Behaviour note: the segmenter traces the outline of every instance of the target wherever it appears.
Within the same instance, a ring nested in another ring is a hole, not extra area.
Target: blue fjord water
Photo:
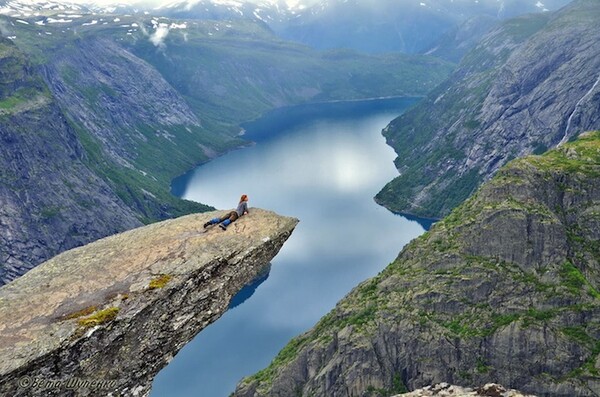
[[[309,329],[358,283],[375,275],[396,257],[403,246],[431,225],[425,220],[410,220],[391,213],[373,201],[373,197],[382,186],[397,175],[393,162],[395,154],[382,137],[381,129],[413,103],[414,99],[388,99],[383,100],[310,105],[277,110],[254,122],[245,125],[248,139],[258,143],[254,146],[231,152],[195,169],[173,181],[172,191],[179,196],[227,210],[235,207],[241,194],[249,195],[249,204],[301,219],[299,225],[270,266],[252,285],[246,287],[231,302],[230,309],[216,322],[201,332],[177,354],[173,361],[158,374],[153,384],[152,397],[227,397],[240,379],[266,367],[279,350],[293,337]]]

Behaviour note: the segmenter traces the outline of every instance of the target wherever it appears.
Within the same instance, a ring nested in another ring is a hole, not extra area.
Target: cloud
[[[182,30],[187,29],[187,22],[166,24],[168,23],[159,23],[156,19],[152,19],[152,23],[155,30],[152,34],[148,34],[147,30],[143,26],[143,24],[141,24],[140,28],[145,35],[149,36],[149,40],[156,46],[161,49],[164,49],[166,45],[165,40],[171,30],[175,29]],[[187,41],[187,35],[184,31],[184,40]]]
[[[149,40],[156,46],[160,48],[164,48],[165,46],[164,41],[168,34],[170,29],[168,24],[163,23],[159,23],[154,33],[150,35]]]

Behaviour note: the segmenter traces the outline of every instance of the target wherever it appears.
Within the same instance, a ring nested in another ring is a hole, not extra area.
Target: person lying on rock
[[[204,229],[211,225],[218,224],[221,229],[226,230],[227,226],[242,216],[249,213],[248,208],[248,195],[243,194],[240,199],[239,203],[236,210],[230,212],[224,216],[220,218],[214,218],[204,224]]]

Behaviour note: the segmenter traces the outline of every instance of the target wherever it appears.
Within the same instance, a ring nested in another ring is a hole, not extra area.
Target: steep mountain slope
[[[394,211],[433,217],[445,215],[472,192],[480,182],[486,179],[510,159],[530,153],[539,153],[585,130],[600,126],[600,31],[596,28],[600,15],[600,3],[596,0],[577,0],[557,13],[523,17],[507,21],[487,35],[476,48],[466,55],[458,70],[416,107],[395,120],[385,129],[384,134],[398,154],[396,165],[401,175],[389,184],[377,195],[376,200]]]
[[[103,160],[115,163],[133,178],[139,176],[140,191],[125,193],[128,202],[148,221],[171,217],[168,207],[145,206],[145,201],[152,201],[152,195],[165,204],[174,201],[167,190],[172,177],[234,145],[237,141],[222,131],[211,131],[204,128],[201,121],[177,91],[167,83],[158,71],[108,38],[94,35],[75,40],[67,49],[56,49],[48,62],[40,66],[48,86],[71,120],[82,131],[88,132],[101,148]]]
[[[2,142],[0,148],[0,281],[4,283],[18,276],[42,261],[60,252],[98,238],[140,225],[135,213],[116,195],[114,189],[88,167],[88,155],[79,140],[77,134],[63,114],[39,75],[36,74],[24,55],[8,40],[0,38],[0,138]]]
[[[533,156],[511,162],[473,196],[427,233],[406,246],[395,261],[377,276],[359,285],[311,330],[291,341],[266,369],[241,381],[234,396],[386,396],[443,381],[468,386],[480,385],[491,381],[540,396],[600,396],[600,171],[600,130],[541,156]]]
[[[208,208],[202,205],[178,199],[170,195],[168,188],[170,178],[208,157],[197,145],[207,141],[197,134],[199,122],[172,88],[149,66],[109,42],[93,41],[89,43],[76,37],[66,40],[63,36],[73,36],[73,32],[63,33],[57,28],[20,23],[4,18],[2,31],[29,54],[24,54],[8,41],[4,43],[20,56],[20,67],[44,94],[51,106],[41,107],[28,120],[6,119],[1,124],[8,132],[18,124],[18,130],[29,134],[32,139],[23,139],[23,133],[12,139],[12,144],[4,147],[3,161],[9,162],[15,176],[1,179],[12,207],[4,212],[2,233],[5,237],[0,247],[3,259],[0,263],[1,283],[8,282],[41,262],[67,249],[146,223]],[[212,150],[223,150],[225,140],[215,133],[210,141]],[[28,173],[28,169],[35,170],[35,176],[24,186],[14,183]],[[187,157],[183,156],[179,147],[187,148]],[[48,21],[48,16],[36,16],[41,21]],[[184,120],[189,126],[182,132]]]

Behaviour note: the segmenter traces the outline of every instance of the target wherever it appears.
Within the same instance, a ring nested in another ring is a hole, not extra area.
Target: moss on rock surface
[[[235,396],[301,395],[306,396],[358,396],[373,390],[393,390],[395,375],[400,374],[401,382],[412,389],[439,382],[472,385],[496,382],[530,393],[547,396],[600,396],[599,356],[600,324],[600,254],[600,218],[594,215],[600,207],[600,132],[591,132],[541,156],[532,156],[511,162],[469,199],[422,236],[408,244],[395,261],[377,276],[360,284],[311,330],[290,342],[268,368],[240,382]]]
[[[120,309],[117,307],[110,307],[105,309],[98,311],[94,313],[89,316],[79,319],[77,323],[82,327],[88,328],[107,323],[114,320],[117,316]]]
[[[171,280],[172,276],[164,274],[156,277],[151,280],[149,284],[149,289],[155,289],[164,288],[170,280]]]

